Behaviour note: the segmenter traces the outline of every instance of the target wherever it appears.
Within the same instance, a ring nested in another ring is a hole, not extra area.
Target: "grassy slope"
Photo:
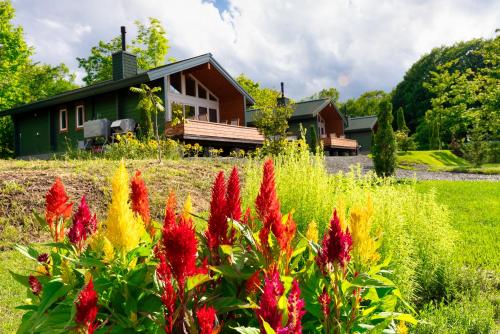
[[[398,152],[397,160],[400,167],[413,167],[417,165],[424,165],[429,169],[435,171],[446,171],[469,172],[475,173],[496,174],[500,174],[500,164],[486,164],[479,168],[472,167],[469,162],[455,155],[449,150],[434,151],[418,151]]]
[[[435,189],[437,200],[450,208],[452,224],[461,235],[458,247],[457,258],[465,264],[475,267],[479,267],[500,272],[500,258],[497,253],[500,248],[500,182],[442,181],[422,181],[417,184],[417,188],[424,193]]]

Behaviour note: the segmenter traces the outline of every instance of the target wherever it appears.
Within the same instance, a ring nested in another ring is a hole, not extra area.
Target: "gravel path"
[[[413,178],[414,176],[419,180],[452,180],[456,181],[461,180],[468,180],[475,181],[479,180],[494,181],[500,181],[500,175],[491,175],[467,173],[445,172],[433,172],[422,170],[414,170],[396,169],[396,178]],[[333,173],[340,171],[348,172],[351,165],[355,165],[359,163],[364,173],[370,170],[373,170],[373,161],[365,155],[360,155],[356,156],[336,156],[326,157],[327,169]]]

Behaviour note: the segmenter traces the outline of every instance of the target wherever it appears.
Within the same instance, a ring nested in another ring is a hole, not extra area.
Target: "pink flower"
[[[331,220],[329,229],[325,235],[322,242],[322,247],[316,259],[317,263],[324,273],[328,264],[332,264],[339,265],[343,270],[350,259],[350,252],[352,248],[352,238],[348,230],[344,232],[341,227],[339,218],[335,209],[332,220]]]
[[[204,306],[197,310],[196,312],[196,316],[198,321],[199,329],[199,333],[202,334],[212,334],[214,328],[214,324],[216,315],[216,310],[212,307],[207,307],[205,304]]]
[[[305,304],[303,299],[299,299],[301,293],[298,282],[295,278],[292,283],[292,287],[288,297],[288,321],[287,326],[278,332],[278,334],[302,334],[302,328],[301,321],[302,317],[305,313],[304,308]]]
[[[275,331],[277,331],[282,328],[282,315],[278,307],[278,301],[284,291],[283,283],[281,283],[278,271],[274,269],[265,277],[263,293],[260,299],[259,308],[255,311],[261,328],[261,332],[264,332],[264,329],[262,320],[266,321]]]
[[[318,299],[323,315],[325,318],[326,319],[329,317],[330,311],[331,297],[330,297],[326,288],[325,286],[323,289],[323,292],[319,295]]]

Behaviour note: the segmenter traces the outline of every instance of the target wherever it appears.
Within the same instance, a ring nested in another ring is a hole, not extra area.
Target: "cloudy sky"
[[[171,45],[170,56],[181,59],[209,52],[234,76],[243,73],[269,87],[279,88],[279,81],[284,81],[287,95],[297,99],[307,96],[323,88],[336,87],[341,92],[341,100],[358,96],[367,90],[382,89],[389,91],[401,80],[406,70],[423,54],[438,46],[478,37],[492,37],[496,28],[500,28],[500,1],[496,0],[311,0],[141,0],[12,0],[17,16],[14,22],[23,26],[27,40],[36,50],[35,60],[52,64],[65,63],[82,78],[75,58],[87,56],[91,47],[101,40],[108,40],[119,34],[121,25],[126,25],[129,39],[135,35],[134,20],[146,21],[149,16],[159,18],[165,26]]]

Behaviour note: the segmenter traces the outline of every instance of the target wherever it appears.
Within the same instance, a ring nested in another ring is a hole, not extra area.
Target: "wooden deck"
[[[220,142],[237,143],[261,145],[265,138],[260,134],[256,128],[240,126],[196,120],[186,120],[185,122],[173,127],[167,125],[165,131],[165,135],[169,137],[174,137],[181,138],[185,140],[190,140],[204,142]]]
[[[327,148],[343,149],[350,150],[357,150],[358,146],[358,144],[356,140],[343,138],[335,137],[331,137],[331,136],[322,139],[324,147]]]

